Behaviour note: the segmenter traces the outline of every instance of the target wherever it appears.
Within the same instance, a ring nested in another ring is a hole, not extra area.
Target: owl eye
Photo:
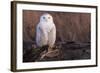
[[[47,18],[50,19],[50,17]]]
[[[42,18],[45,19],[45,17]]]

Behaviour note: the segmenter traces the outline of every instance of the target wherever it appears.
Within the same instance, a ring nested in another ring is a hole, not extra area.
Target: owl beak
[[[46,21],[47,22],[48,22],[47,18]]]

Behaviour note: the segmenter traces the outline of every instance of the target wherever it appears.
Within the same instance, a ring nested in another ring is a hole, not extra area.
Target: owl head
[[[50,14],[47,13],[43,14],[40,18],[40,22],[53,22],[53,18]]]

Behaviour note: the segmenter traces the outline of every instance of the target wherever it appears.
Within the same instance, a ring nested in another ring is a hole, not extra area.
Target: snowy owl
[[[53,18],[50,14],[46,13],[41,16],[40,17],[40,21],[37,25],[36,30],[36,43],[38,47],[41,47],[47,45],[49,46],[47,50],[49,51],[47,52],[51,51],[56,39],[56,29],[55,25],[53,21]]]

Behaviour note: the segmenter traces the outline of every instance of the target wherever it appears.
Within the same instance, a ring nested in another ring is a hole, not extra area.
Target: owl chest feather
[[[43,30],[44,30],[48,33],[51,31],[54,26],[53,22],[52,24],[50,23],[44,23],[41,25]]]

